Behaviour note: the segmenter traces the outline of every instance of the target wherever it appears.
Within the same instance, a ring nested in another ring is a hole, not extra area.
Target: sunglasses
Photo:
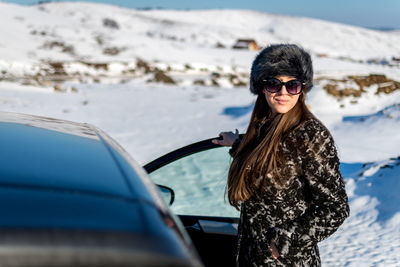
[[[267,91],[271,93],[276,93],[280,91],[281,91],[282,87],[285,86],[287,92],[292,95],[296,95],[301,93],[305,84],[298,80],[291,80],[287,82],[283,82],[278,79],[274,78],[270,78],[266,80],[263,80],[263,88]]]

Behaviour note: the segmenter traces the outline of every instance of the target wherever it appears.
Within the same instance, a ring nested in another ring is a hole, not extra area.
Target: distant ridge
[[[365,28],[373,30],[381,31],[386,32],[396,31],[400,31],[400,27],[397,28],[393,27],[365,27]]]
[[[366,61],[372,58],[376,61],[400,57],[400,35],[380,30],[374,30],[316,19],[300,17],[280,15],[257,11],[228,9],[196,10],[168,10],[160,9],[138,10],[97,3],[81,2],[54,2],[37,5],[25,6],[0,2],[0,14],[3,22],[0,26],[1,37],[0,42],[0,59],[8,61],[74,61],[85,60],[108,61],[125,61],[129,58],[142,58],[146,60],[171,61],[183,62],[181,59],[212,64],[216,61],[223,62],[231,62],[230,55],[234,54],[236,59],[241,52],[232,52],[231,48],[238,39],[254,39],[260,47],[273,43],[297,43],[315,55],[322,55],[333,58],[344,58],[357,61],[361,60]]]

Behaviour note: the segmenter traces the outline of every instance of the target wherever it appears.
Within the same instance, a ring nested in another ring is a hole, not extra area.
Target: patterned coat
[[[321,266],[317,243],[334,233],[349,215],[348,200],[341,175],[339,171],[339,161],[333,139],[327,129],[317,119],[308,119],[300,127],[288,134],[278,148],[282,154],[285,164],[279,171],[286,180],[286,184],[280,190],[273,186],[266,187],[261,198],[253,196],[242,204],[238,235],[237,266]],[[271,239],[275,240],[280,256],[276,260],[272,257],[269,247]]]

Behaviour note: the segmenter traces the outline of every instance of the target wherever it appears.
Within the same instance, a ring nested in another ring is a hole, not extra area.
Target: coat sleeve
[[[242,139],[240,135],[239,138],[236,139],[232,145],[231,150],[230,148],[229,153],[231,157],[235,157],[237,153],[238,148],[241,142],[241,138]]]
[[[306,130],[303,135],[304,140],[301,142],[299,155],[301,159],[302,175],[308,187],[310,198],[310,202],[309,207],[303,215],[291,221],[286,222],[271,229],[268,234],[270,240],[274,239],[281,256],[289,255],[292,246],[299,248],[313,247],[318,242],[326,238],[335,232],[343,222],[349,215],[348,199],[345,190],[344,184],[339,169],[339,161],[333,139],[328,130],[323,126],[317,123],[317,126],[312,127],[312,131],[309,135]]]

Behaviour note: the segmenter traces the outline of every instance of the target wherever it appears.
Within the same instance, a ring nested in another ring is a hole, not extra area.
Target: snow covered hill
[[[174,11],[170,10],[135,10],[100,4],[88,3],[53,3],[29,6],[22,6],[0,2],[0,14],[3,22],[0,26],[2,37],[0,43],[0,56],[1,60],[24,61],[28,59],[34,61],[47,60],[58,61],[65,60],[128,61],[139,56],[147,60],[214,63],[219,54],[227,54],[223,49],[215,49],[218,43],[230,49],[239,38],[250,38],[256,40],[261,47],[269,43],[282,42],[298,43],[314,53],[334,57],[351,58],[357,60],[365,60],[372,57],[389,59],[394,56],[400,56],[400,36],[394,34],[319,20],[307,18],[287,16],[243,10]],[[212,56],[206,56],[212,51]]]

